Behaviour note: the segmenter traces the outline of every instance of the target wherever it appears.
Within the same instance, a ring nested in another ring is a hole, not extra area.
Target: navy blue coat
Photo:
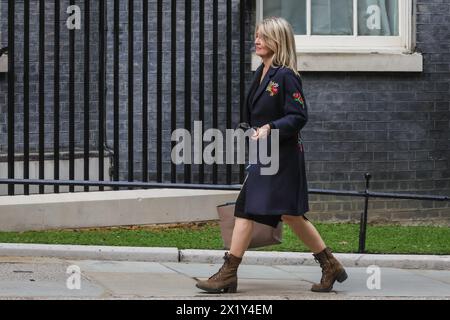
[[[302,89],[301,79],[290,69],[283,67],[278,68],[272,67],[268,70],[262,82],[260,83],[264,65],[262,64],[256,71],[247,98],[244,115],[246,121],[252,126],[260,127],[270,123],[274,129],[279,129],[280,140],[279,149],[279,169],[276,175],[260,175],[261,163],[253,164],[249,167],[246,182],[246,195],[245,210],[246,214],[265,215],[303,215],[309,210],[308,201],[308,192],[305,167],[304,149],[300,131],[305,125],[308,119],[307,108]],[[270,151],[270,143],[267,147]]]

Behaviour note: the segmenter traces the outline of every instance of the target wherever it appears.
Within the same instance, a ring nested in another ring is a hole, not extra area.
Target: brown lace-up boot
[[[345,270],[342,265],[333,255],[330,249],[327,248],[317,254],[312,254],[315,258],[316,262],[319,262],[322,269],[322,276],[321,280],[319,284],[314,284],[311,289],[314,292],[329,292],[332,290],[334,282],[337,280],[340,283],[346,280],[348,276]]]
[[[238,267],[242,260],[242,258],[235,257],[227,252],[223,258],[225,261],[223,265],[215,275],[211,276],[208,280],[202,281],[198,281],[196,286],[201,289],[211,293],[235,293],[237,289],[237,271]]]

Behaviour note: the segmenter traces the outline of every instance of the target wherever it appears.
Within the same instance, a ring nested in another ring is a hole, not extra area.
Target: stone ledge
[[[414,269],[437,270],[447,270],[450,266],[450,255],[416,255],[394,254],[362,254],[356,253],[352,254],[344,253],[335,253],[335,255],[345,267],[367,267],[373,265],[385,268]],[[291,265],[318,266],[311,253],[293,252],[281,252],[251,251],[246,252],[242,263],[252,265]],[[180,251],[180,262],[185,263],[198,263],[219,264],[223,262],[223,258],[224,250],[206,250],[186,249]]]
[[[97,260],[122,261],[133,260],[151,262],[158,262],[162,261],[171,262],[179,262],[179,250],[176,248],[134,247],[112,246],[67,245],[28,244],[13,244],[5,243],[0,245],[0,256],[7,256],[34,257],[45,257],[80,260],[93,259]]]
[[[423,56],[419,53],[406,54],[402,53],[316,53],[297,53],[298,63],[298,69],[301,72],[423,72]],[[260,63],[260,58],[254,54],[252,56],[252,70],[256,70]]]
[[[213,250],[181,249],[174,247],[159,248],[147,247],[135,247],[72,245],[21,244],[15,243],[0,243],[0,256],[7,257],[40,257],[81,260],[126,261],[161,262],[169,262],[215,264],[223,264],[224,250]],[[348,253],[334,253],[345,267],[367,267],[375,265],[381,268],[417,269],[430,270],[450,270],[450,255],[416,255],[394,254],[370,254]],[[285,265],[300,266],[318,266],[311,253],[294,252],[253,251],[248,250],[243,260],[243,264],[250,265],[274,265],[281,266]]]
[[[8,70],[8,56],[6,55],[4,55],[0,57],[0,73],[6,73]]]
[[[235,201],[239,191],[201,190],[179,189],[151,189],[149,190],[133,190],[48,194],[21,196],[11,196],[0,197],[0,231],[19,231],[65,229],[138,225],[161,224],[206,221],[218,219],[216,206],[225,203]]]

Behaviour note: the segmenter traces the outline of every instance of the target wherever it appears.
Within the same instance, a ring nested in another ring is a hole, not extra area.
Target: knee
[[[302,216],[284,215],[283,214],[281,218],[282,220],[282,221],[288,224],[297,223],[297,222],[301,222],[305,221],[304,217]]]
[[[253,222],[252,220],[238,217],[236,217],[235,222],[235,227],[237,226],[243,228],[248,228],[253,226]]]
[[[282,221],[288,224],[293,223],[298,220],[298,217],[290,215],[282,215]]]

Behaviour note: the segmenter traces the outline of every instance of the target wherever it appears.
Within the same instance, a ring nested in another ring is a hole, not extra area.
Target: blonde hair
[[[299,75],[297,68],[297,61],[296,48],[294,34],[291,24],[284,19],[279,17],[270,17],[258,22],[255,33],[259,31],[259,36],[264,39],[268,48],[274,52],[272,63],[273,66],[282,67],[286,67],[292,70],[297,75]]]

